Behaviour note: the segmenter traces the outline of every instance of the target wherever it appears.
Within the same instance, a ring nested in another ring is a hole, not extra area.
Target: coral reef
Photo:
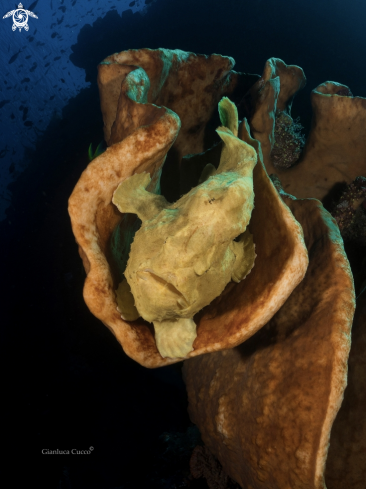
[[[348,87],[332,81],[321,84],[312,92],[313,124],[304,148],[299,122],[291,119],[291,104],[296,93],[306,84],[303,71],[274,57],[267,61],[262,77],[233,71],[234,60],[217,55],[205,56],[180,51],[142,49],[113,54],[100,64],[98,79],[108,149],[92,161],[82,175],[69,200],[69,209],[74,233],[87,275],[83,295],[90,310],[114,333],[127,355],[150,369],[179,361],[159,346],[159,329],[136,315],[142,307],[125,286],[124,274],[130,272],[128,258],[138,240],[140,223],[130,212],[134,212],[142,219],[141,231],[155,211],[175,211],[181,191],[191,197],[208,183],[230,159],[225,142],[212,137],[212,123],[218,102],[226,95],[246,109],[248,120],[233,124],[230,115],[219,110],[226,137],[229,133],[258,156],[253,171],[254,206],[248,227],[257,255],[255,266],[244,280],[226,282],[220,293],[187,316],[197,327],[186,349],[177,353],[187,359],[183,371],[188,393],[190,418],[199,428],[206,448],[197,447],[191,459],[192,476],[205,477],[212,489],[238,485],[255,489],[324,489],[363,488],[366,465],[362,457],[366,449],[364,398],[366,373],[364,363],[365,289],[358,294],[354,337],[349,364],[349,389],[345,391],[355,302],[354,283],[342,242],[365,246],[365,180],[362,176],[366,161],[366,113],[363,99],[353,96]],[[317,199],[325,199],[336,184],[344,182],[348,185],[331,216]],[[129,193],[122,204],[117,197],[132,185],[139,195],[148,195],[149,200],[132,199]],[[164,279],[156,296],[163,297],[170,282]],[[151,238],[142,241],[160,250]],[[189,486],[193,480],[188,478],[179,487]],[[240,150],[233,159],[241,162]],[[275,170],[279,176],[267,176]],[[131,294],[126,308],[126,295]],[[148,321],[157,321],[145,314]]]

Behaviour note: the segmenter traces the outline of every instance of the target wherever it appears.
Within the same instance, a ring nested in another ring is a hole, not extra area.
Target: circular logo
[[[24,28],[28,21],[28,14],[25,10],[21,9],[16,9],[13,15],[13,21],[16,27],[20,28],[18,29]]]

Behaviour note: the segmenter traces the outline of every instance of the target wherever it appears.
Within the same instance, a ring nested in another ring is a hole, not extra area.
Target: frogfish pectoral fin
[[[163,358],[185,358],[193,349],[193,343],[196,337],[197,337],[196,326],[192,318],[179,318],[175,319],[159,321],[154,321],[155,337],[156,344],[159,352]]]
[[[255,245],[253,241],[253,237],[247,228],[245,232],[241,236],[239,241],[233,241],[230,246],[232,250],[236,257],[234,265],[232,272],[232,280],[237,283],[244,279],[250,272],[254,266],[256,256],[255,249]]]

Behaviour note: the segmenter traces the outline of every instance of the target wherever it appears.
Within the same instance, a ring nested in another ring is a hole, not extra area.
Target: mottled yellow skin
[[[125,273],[135,302],[135,317],[141,316],[154,324],[157,347],[163,357],[185,357],[193,348],[193,342],[196,337],[196,326],[193,320],[194,315],[220,295],[229,281],[239,282],[249,273],[254,263],[255,255],[252,237],[246,229],[254,206],[253,171],[257,158],[255,149],[237,138],[237,109],[227,98],[221,102],[220,120],[230,119],[230,126],[234,131],[222,126],[217,131],[224,143],[219,167],[216,171],[210,168],[211,176],[172,205],[162,197],[145,191],[150,181],[149,173],[136,174],[121,183],[114,195],[113,200],[121,212],[135,212],[142,221],[142,225],[135,235]],[[131,306],[125,312],[123,304],[126,299],[126,285],[123,281],[117,292],[119,308],[126,319],[135,318]],[[229,110],[225,112],[225,103]]]

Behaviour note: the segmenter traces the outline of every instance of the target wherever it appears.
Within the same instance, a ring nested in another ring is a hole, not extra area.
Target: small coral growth
[[[159,438],[159,444],[156,448],[156,452],[153,463],[153,472],[149,478],[149,489],[171,489],[196,488],[203,487],[193,477],[190,473],[189,461],[193,450],[196,446],[202,442],[198,428],[192,425],[184,433],[176,432],[163,433]]]
[[[343,238],[345,242],[348,241],[356,242],[362,246],[366,246],[366,178],[362,176],[359,176],[350,184],[346,188],[337,204],[331,213],[336,220]]]
[[[303,127],[299,121],[299,118],[293,120],[291,116],[284,111],[277,111],[275,118],[275,126],[274,131],[275,143],[272,149],[271,156],[274,166],[280,169],[288,168],[294,165],[298,160],[305,144],[305,138],[302,133]]]
[[[192,476],[196,479],[205,478],[209,489],[240,489],[240,486],[226,474],[220,463],[205,446],[197,445],[192,454],[190,461],[190,468]]]

